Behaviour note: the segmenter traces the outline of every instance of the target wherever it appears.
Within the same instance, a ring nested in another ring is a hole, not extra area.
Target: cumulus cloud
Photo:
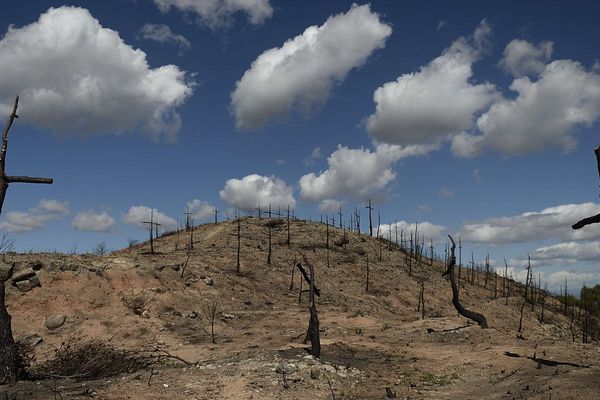
[[[224,189],[220,191],[220,198],[237,209],[244,211],[250,211],[259,206],[264,207],[270,205],[274,208],[287,208],[285,207],[295,208],[296,204],[293,194],[293,189],[289,186],[281,179],[274,176],[262,176],[257,174],[253,174],[240,179],[231,179],[227,180]]]
[[[431,143],[442,140],[449,135],[454,135],[472,127],[474,119],[474,114],[486,108],[497,95],[494,85],[487,83],[475,84],[470,81],[473,75],[472,66],[486,48],[491,29],[484,20],[470,38],[459,38],[437,58],[421,68],[418,72],[401,75],[396,81],[386,83],[374,91],[374,100],[376,104],[376,112],[367,119],[367,130],[372,137],[381,142],[405,145]]]
[[[340,201],[333,199],[325,199],[320,202],[319,206],[319,210],[324,212],[331,213],[338,212],[342,203]]]
[[[171,229],[177,226],[176,220],[166,215],[158,210],[145,206],[141,205],[139,206],[134,206],[130,207],[126,214],[123,215],[122,220],[125,223],[136,226],[141,229],[148,229],[150,225],[142,223],[145,221],[150,221],[151,216],[153,217],[153,221],[161,224],[160,229]]]
[[[199,200],[198,199],[194,199],[186,203],[188,204],[186,206],[187,211],[191,213],[191,218],[193,218],[197,221],[201,221],[206,219],[214,215],[214,211],[215,207],[208,202]]]
[[[481,222],[467,223],[462,225],[461,234],[463,240],[474,243],[497,244],[515,243],[556,238],[563,240],[585,240],[600,238],[600,232],[592,229],[571,230],[571,225],[583,218],[600,213],[600,204],[590,203],[568,204],[546,208],[540,211],[528,212],[513,216],[487,219]]]
[[[169,43],[177,45],[181,51],[188,50],[191,48],[191,43],[183,36],[179,34],[175,34],[168,25],[161,24],[145,23],[141,29],[139,35],[142,39],[151,40],[161,43]]]
[[[577,144],[575,136],[576,129],[581,126],[591,126],[600,116],[600,73],[596,69],[588,70],[578,62],[571,60],[557,60],[544,64],[551,54],[552,46],[550,42],[544,42],[536,46],[524,41],[512,41],[507,47],[502,64],[518,77],[511,84],[509,89],[515,93],[515,98],[499,97],[488,110],[478,118],[477,124],[480,134],[463,133],[455,137],[451,148],[456,155],[469,157],[481,154],[486,148],[492,148],[509,155],[515,155],[538,151],[550,146],[557,147],[567,152],[573,150]],[[525,74],[535,74],[534,80]]]
[[[310,26],[303,33],[284,43],[282,47],[268,50],[260,55],[237,83],[234,91],[231,95],[231,105],[238,128],[256,129],[275,119],[282,119],[288,116],[291,111],[297,107],[306,112],[322,105],[327,99],[333,86],[342,82],[351,70],[362,65],[375,50],[384,47],[386,38],[392,33],[391,27],[381,22],[378,14],[371,12],[369,4],[360,6],[353,5],[347,13],[331,16],[322,26]]]
[[[78,213],[73,220],[71,224],[74,228],[81,231],[102,232],[107,232],[111,231],[117,221],[106,211],[99,213],[92,211],[84,211]]]
[[[506,71],[517,77],[529,75],[539,75],[545,68],[546,62],[549,61],[553,51],[553,43],[546,41],[535,45],[525,40],[515,39],[508,44],[505,49],[500,64]]]
[[[396,230],[397,226],[398,238],[400,238],[401,232],[404,232],[404,238],[409,237],[412,232],[414,234],[416,227],[419,237],[421,238],[437,240],[443,237],[443,232],[447,229],[445,226],[437,225],[427,221],[416,223],[411,223],[404,221],[400,221],[390,224],[381,224],[379,227],[380,237],[388,238],[391,230],[393,240],[395,240]],[[375,235],[377,230],[375,228],[373,234]]]
[[[186,13],[190,13],[196,16],[198,23],[205,25],[212,29],[232,27],[235,13],[245,13],[248,21],[254,25],[259,25],[272,16],[273,10],[268,0],[154,0],[154,2],[162,12],[168,12],[171,7]]]
[[[37,206],[26,212],[20,212],[16,211],[8,212],[0,224],[0,229],[12,233],[20,233],[29,232],[41,229],[45,227],[47,222],[58,219],[67,215],[69,211],[67,202],[62,202],[55,200],[41,199]]]
[[[600,257],[600,241],[590,241],[582,242],[571,241],[567,242],[562,242],[537,248],[530,254],[532,266],[561,265],[568,265],[575,264],[579,262],[596,262]],[[513,259],[513,261],[520,265],[527,265],[527,257]]]
[[[352,149],[341,145],[328,157],[328,169],[317,174],[311,173],[302,176],[299,181],[302,199],[313,201],[319,201],[344,196],[356,198],[364,198],[376,191],[384,189],[396,176],[392,169],[393,164],[403,158],[426,154],[434,149],[434,146],[409,146],[403,147],[395,145],[379,144],[373,151],[365,148]]]
[[[145,53],[126,44],[116,31],[103,27],[86,9],[64,6],[59,8],[51,8],[40,16],[38,21],[19,28],[11,26],[0,41],[0,113],[5,115],[10,112],[15,93],[20,93],[22,106],[20,116],[25,122],[63,134],[75,134],[143,132],[156,140],[162,136],[173,141],[180,129],[181,119],[176,110],[192,93],[194,84],[188,80],[186,73],[174,65],[166,65],[156,68],[149,68]]]

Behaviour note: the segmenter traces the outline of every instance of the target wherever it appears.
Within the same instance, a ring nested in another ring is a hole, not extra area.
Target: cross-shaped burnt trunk
[[[5,282],[0,279],[0,384],[14,382],[18,377],[18,355],[16,345],[12,334],[11,321],[11,317],[6,308],[5,297]],[[0,213],[1,213],[4,201],[9,184],[18,183],[52,184],[53,180],[49,178],[44,178],[24,176],[6,176],[5,167],[8,143],[8,133],[14,121],[18,117],[17,113],[19,97],[17,96],[15,100],[13,110],[3,131],[2,138],[2,147],[0,153]]]

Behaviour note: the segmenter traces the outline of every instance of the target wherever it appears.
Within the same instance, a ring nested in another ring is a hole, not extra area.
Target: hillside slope
[[[156,255],[149,254],[149,243],[141,243],[105,256],[55,254],[9,254],[5,259],[16,264],[16,272],[34,266],[42,286],[23,293],[11,285],[7,299],[16,337],[23,341],[34,341],[37,363],[50,359],[61,346],[94,339],[120,349],[136,350],[155,345],[194,364],[166,360],[155,368],[98,380],[56,378],[38,382],[19,382],[15,388],[0,387],[0,392],[17,393],[17,399],[53,398],[58,391],[64,399],[86,398],[95,392],[102,399],[328,399],[335,393],[336,399],[383,399],[389,387],[399,398],[422,399],[570,399],[596,399],[600,394],[600,355],[595,345],[573,341],[567,318],[550,310],[557,305],[548,300],[542,324],[540,306],[524,308],[522,337],[517,334],[523,297],[517,289],[509,299],[501,298],[500,281],[485,288],[462,282],[461,297],[464,306],[485,314],[491,328],[482,329],[459,316],[452,305],[450,283],[442,276],[443,264],[424,258],[421,263],[411,259],[410,276],[405,253],[388,242],[330,227],[330,264],[327,268],[326,225],[304,221],[292,221],[290,229],[291,243],[288,249],[286,222],[246,217],[241,219],[241,272],[236,274],[237,221],[198,226],[193,233],[193,246],[183,278],[180,272],[188,257],[189,232],[170,233],[154,241]],[[292,286],[292,270],[304,253],[316,269],[316,282],[322,294],[317,299],[321,331],[322,351],[320,361],[307,356],[303,340],[308,323],[308,301],[305,293],[299,302],[300,275],[296,269]],[[204,310],[214,303],[217,308],[213,344]],[[48,317],[65,315],[64,325],[51,330],[45,326]],[[417,309],[421,280],[424,286],[425,319]],[[268,223],[272,223],[272,262],[268,266]],[[369,289],[366,293],[366,257],[369,261]],[[343,247],[340,240],[345,236],[349,242]]]

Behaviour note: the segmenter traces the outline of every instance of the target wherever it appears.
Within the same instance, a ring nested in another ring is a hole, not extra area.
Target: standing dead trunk
[[[304,263],[308,266],[310,273],[309,305],[310,316],[306,339],[311,342],[311,348],[310,353],[314,358],[319,358],[321,349],[319,330],[319,322],[315,299],[315,274],[313,265],[308,260],[306,256],[302,254]]]
[[[448,266],[446,270],[442,276],[449,275],[453,295],[452,302],[455,308],[459,313],[459,314],[476,322],[484,329],[488,327],[487,321],[484,315],[476,312],[465,309],[460,303],[459,298],[459,293],[454,272],[454,267],[456,263],[455,250],[456,246],[454,241],[452,237],[448,235],[452,243],[451,252],[449,259]]]
[[[11,317],[6,308],[5,301],[5,282],[0,280],[0,384],[3,384],[15,381],[18,373],[17,369],[18,365],[17,350],[12,334],[11,321]]]
[[[0,280],[0,384],[11,383],[15,381],[18,377],[18,353],[12,333],[11,321],[11,317],[6,308],[5,299],[5,282]],[[23,183],[52,184],[54,180],[47,178],[42,178],[22,176],[6,176],[5,169],[8,141],[8,133],[15,119],[18,118],[17,113],[19,97],[16,96],[13,108],[2,134],[2,147],[0,151],[0,213],[1,213],[7,190],[10,183]]]

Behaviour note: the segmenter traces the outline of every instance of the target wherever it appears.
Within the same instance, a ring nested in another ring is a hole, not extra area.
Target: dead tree
[[[153,232],[155,225],[157,230],[158,228],[161,224],[154,222],[153,214],[153,210],[151,210],[151,216],[150,221],[144,221],[141,223],[145,224],[149,224],[150,247],[150,253],[154,255],[154,253]]]
[[[6,308],[5,299],[5,282],[0,279],[0,384],[11,383],[17,379],[19,374],[18,367],[19,362],[17,348],[12,334],[11,317]],[[2,138],[2,147],[0,153],[0,213],[1,213],[7,190],[10,183],[52,184],[53,180],[49,178],[45,178],[22,176],[7,176],[5,172],[5,165],[7,152],[8,138],[8,133],[14,121],[18,117],[17,113],[19,96],[15,100],[12,112],[3,131]]]
[[[421,318],[425,320],[425,312],[424,293],[424,278],[421,278],[420,283],[419,301],[417,311],[421,311]]]
[[[373,208],[371,205],[371,198],[369,198],[368,203],[368,207],[366,207],[369,211],[369,234],[372,238],[373,235],[372,220],[372,212]]]
[[[459,314],[476,322],[484,329],[488,327],[487,321],[484,315],[476,312],[465,309],[461,304],[459,300],[459,293],[454,272],[454,268],[456,264],[455,250],[456,246],[454,241],[452,237],[448,235],[452,244],[451,251],[448,264],[446,271],[441,276],[449,275],[453,295],[452,302]]]
[[[309,285],[309,307],[310,315],[309,324],[306,337],[304,342],[311,341],[311,347],[310,354],[316,358],[320,358],[320,354],[321,348],[319,330],[319,322],[315,300],[316,289],[315,284],[315,274],[313,265],[308,260],[304,254],[302,255],[304,263],[308,266],[310,272]]]
[[[186,259],[181,269],[181,278],[183,278],[189,262],[189,260],[191,256],[191,248],[188,246],[186,257]]]
[[[190,217],[192,214],[193,213],[189,212],[189,208],[186,208],[186,210],[184,213],[184,214],[186,217],[185,228],[187,232],[190,228]]]
[[[600,221],[600,214],[598,214],[593,216],[585,218],[572,225],[572,229],[576,230],[584,227],[590,224],[599,223]],[[594,152],[596,156],[597,166],[599,175],[600,177],[600,146],[597,146],[594,150]]]

